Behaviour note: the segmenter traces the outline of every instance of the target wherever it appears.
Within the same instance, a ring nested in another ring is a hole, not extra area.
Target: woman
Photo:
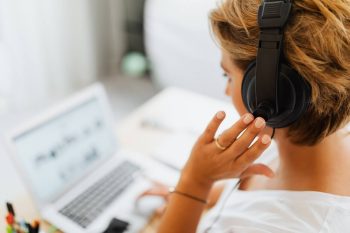
[[[242,118],[217,138],[215,138],[216,130],[225,117],[224,112],[218,112],[195,145],[174,192],[170,195],[168,204],[159,228],[160,233],[211,232],[350,232],[350,156],[350,141],[343,127],[349,122],[350,109],[350,0],[293,0],[291,15],[284,32],[284,55],[289,64],[310,84],[312,92],[311,102],[303,116],[290,126],[276,130],[274,138],[278,149],[278,157],[269,167],[264,165],[253,165],[253,163],[271,143],[271,131],[262,117],[255,118],[246,109],[241,96],[241,90],[243,75],[250,62],[256,59],[259,30],[257,19],[259,0],[225,0],[210,16],[213,30],[222,48],[222,66],[228,79],[226,94],[232,97],[232,102]],[[227,201],[223,196],[219,206],[213,208],[198,226],[206,203],[216,181],[240,177],[242,181],[238,190],[229,195]]]

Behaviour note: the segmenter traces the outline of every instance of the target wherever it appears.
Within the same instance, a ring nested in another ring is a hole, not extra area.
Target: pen
[[[6,221],[8,225],[6,229],[7,233],[14,233],[18,232],[18,229],[16,229],[17,225],[15,218],[15,213],[13,205],[9,202],[6,202],[7,212],[8,210],[8,215],[6,217]]]
[[[13,225],[15,223],[14,216],[13,215],[9,213],[6,217],[6,221],[8,225]]]
[[[13,233],[13,229],[9,224],[6,228],[6,232],[9,233]]]
[[[40,223],[37,219],[36,221],[34,221],[32,225],[33,227],[32,226],[33,230],[33,233],[39,233]]]
[[[15,212],[12,204],[8,202],[6,203],[7,209],[9,214],[12,214],[15,218]]]
[[[26,221],[26,225],[27,227],[28,233],[34,233],[32,226],[28,223]]]

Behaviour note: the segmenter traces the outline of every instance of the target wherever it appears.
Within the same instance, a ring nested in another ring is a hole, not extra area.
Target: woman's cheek
[[[232,95],[231,86],[229,82],[227,82],[225,92],[226,96],[232,97]]]
[[[237,111],[241,116],[247,112],[247,110],[244,105],[241,94],[241,82],[238,82],[241,80],[237,80],[237,78],[235,82],[231,82],[231,91],[232,101]]]

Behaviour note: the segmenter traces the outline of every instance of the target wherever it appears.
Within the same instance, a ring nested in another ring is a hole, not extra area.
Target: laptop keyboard
[[[103,177],[91,186],[80,195],[74,199],[68,204],[59,211],[62,214],[72,220],[78,224],[82,227],[85,228],[102,212],[131,184],[135,177],[135,173],[136,173],[141,169],[136,165],[128,161],[124,161],[109,173]]]

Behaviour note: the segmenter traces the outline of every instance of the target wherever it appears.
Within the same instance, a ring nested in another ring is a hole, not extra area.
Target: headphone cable
[[[275,135],[275,128],[273,128],[273,133],[272,131],[271,139],[273,139]]]
[[[221,217],[222,212],[229,198],[232,194],[239,186],[241,182],[241,180],[239,180],[233,187],[229,192],[225,198],[222,205],[221,206],[217,215],[213,221],[211,225],[204,230],[204,233],[208,233]]]
[[[232,194],[239,186],[241,184],[241,180],[240,179],[229,192],[225,198],[221,207],[217,215],[213,221],[211,225],[204,230],[204,233],[209,233],[209,232],[221,217],[222,212],[229,198]],[[273,139],[274,138],[276,129],[274,127],[271,135],[271,139]]]

